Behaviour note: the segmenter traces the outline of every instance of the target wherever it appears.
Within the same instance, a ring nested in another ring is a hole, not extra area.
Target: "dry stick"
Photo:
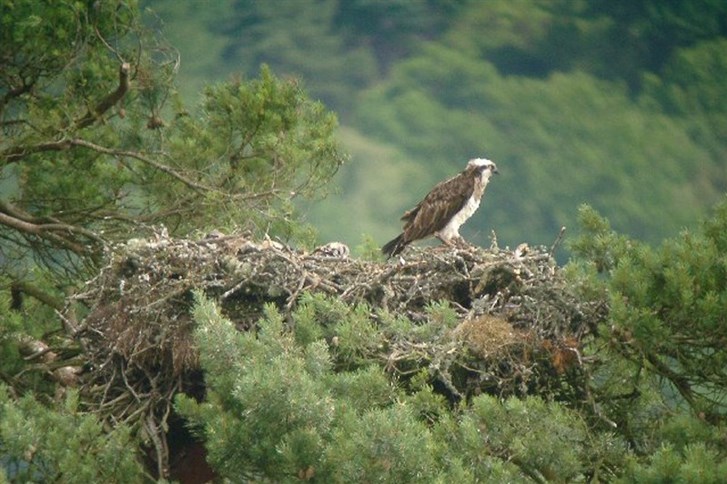
[[[306,283],[309,279],[308,274],[305,269],[299,278],[300,280],[297,287],[293,291],[289,291],[289,295],[288,300],[286,304],[286,309],[289,313],[291,311],[293,306],[296,302],[301,292],[304,288]]]
[[[157,457],[157,465],[158,477],[164,479],[168,477],[168,450],[166,442],[166,439],[160,438],[161,433],[157,427],[153,414],[150,413],[145,420],[143,424],[147,431],[147,435],[149,436],[153,443]]]

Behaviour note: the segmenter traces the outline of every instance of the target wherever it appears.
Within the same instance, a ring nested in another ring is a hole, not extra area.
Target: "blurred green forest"
[[[204,84],[235,76],[254,78],[265,63],[279,76],[298,78],[308,92],[338,114],[341,123],[340,138],[351,159],[337,174],[338,194],[302,208],[323,241],[340,240],[356,246],[366,234],[381,244],[399,232],[399,215],[416,203],[436,182],[460,171],[469,157],[487,157],[497,161],[502,175],[489,186],[482,208],[462,231],[471,242],[486,246],[494,230],[500,245],[551,244],[563,225],[573,230],[579,205],[586,202],[608,218],[616,230],[652,244],[698,222],[727,189],[727,2],[720,0],[667,1],[661,0],[404,0],[280,0],[265,2],[246,0],[193,1],[145,0],[147,24],[161,31],[180,52],[179,90],[191,103]]]

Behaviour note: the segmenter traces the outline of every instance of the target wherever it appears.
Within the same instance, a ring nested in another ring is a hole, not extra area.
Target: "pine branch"
[[[126,157],[135,159],[144,163],[175,178],[191,188],[202,191],[212,191],[213,188],[194,181],[184,176],[175,169],[171,167],[156,161],[140,153],[132,151],[116,150],[98,145],[79,138],[68,140],[69,146],[75,146],[84,147],[95,151],[101,153],[117,157]]]
[[[30,155],[35,153],[53,151],[64,151],[70,148],[71,146],[68,140],[52,141],[31,146],[17,146],[9,149],[2,153],[1,158],[4,158],[4,163],[6,165],[17,162]]]
[[[60,312],[64,308],[63,300],[49,293],[44,291],[38,287],[25,281],[15,280],[12,284],[11,291],[15,297],[22,297],[21,295],[27,295]]]
[[[82,129],[91,125],[113,106],[121,100],[129,89],[129,75],[130,67],[129,63],[122,63],[119,70],[119,85],[115,91],[109,94],[96,104],[94,108],[89,110],[85,116],[76,122],[76,128]],[[51,151],[63,151],[68,149],[73,145],[73,141],[63,140],[44,143],[33,146],[20,146],[9,149],[2,153],[0,157],[5,159],[5,164],[8,164],[19,161],[31,154],[40,152]],[[18,95],[22,94],[25,90],[18,88]],[[14,92],[6,93],[6,98]],[[28,85],[27,90],[29,90],[33,85]]]
[[[64,151],[76,147],[86,148],[100,153],[116,157],[125,157],[135,159],[144,163],[180,181],[191,188],[200,191],[213,191],[213,188],[194,181],[186,177],[175,169],[167,165],[160,163],[141,153],[133,151],[118,150],[102,146],[85,140],[80,138],[74,138],[39,144],[34,146],[17,147],[7,151],[3,155],[7,163],[17,162],[32,153],[51,151]]]
[[[4,225],[11,228],[28,235],[33,235],[46,240],[64,249],[69,250],[79,255],[87,255],[91,252],[88,247],[64,235],[60,235],[58,232],[80,233],[83,235],[87,235],[96,240],[100,240],[97,235],[87,230],[80,227],[60,223],[46,224],[37,224],[29,222],[0,211],[0,224]]]
[[[661,361],[657,354],[650,353],[644,353],[647,360],[653,367],[658,374],[667,379],[672,383],[679,393],[692,408],[695,408],[696,404],[694,393],[690,383],[686,377],[672,370],[668,365]]]
[[[120,101],[129,90],[129,80],[130,64],[125,62],[120,65],[119,72],[119,84],[116,90],[108,95],[96,104],[92,110],[89,110],[85,116],[76,122],[76,128],[81,129],[89,126],[95,122],[107,111],[114,105]]]

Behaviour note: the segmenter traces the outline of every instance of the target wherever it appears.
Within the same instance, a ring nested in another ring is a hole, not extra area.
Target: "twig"
[[[168,476],[168,450],[166,440],[160,437],[161,434],[158,428],[153,415],[150,413],[144,421],[144,426],[154,446],[157,457],[157,467],[158,477],[165,480]]]
[[[117,89],[98,102],[94,108],[89,110],[85,116],[76,122],[76,128],[81,129],[89,126],[99,119],[105,112],[122,99],[129,89],[129,81],[130,63],[124,62],[120,65],[119,72],[119,84]]]
[[[66,141],[71,146],[75,146],[84,147],[100,153],[111,155],[117,157],[126,157],[135,159],[151,166],[156,169],[165,173],[180,181],[191,188],[202,191],[213,191],[213,188],[189,179],[184,176],[177,170],[164,164],[158,162],[138,152],[119,150],[108,148],[95,144],[79,138]]]

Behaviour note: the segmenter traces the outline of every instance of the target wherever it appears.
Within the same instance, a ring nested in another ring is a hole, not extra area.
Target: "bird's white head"
[[[500,174],[495,163],[488,159],[480,158],[470,159],[467,165],[467,170],[475,170],[479,173],[482,178],[487,179],[493,174]]]

